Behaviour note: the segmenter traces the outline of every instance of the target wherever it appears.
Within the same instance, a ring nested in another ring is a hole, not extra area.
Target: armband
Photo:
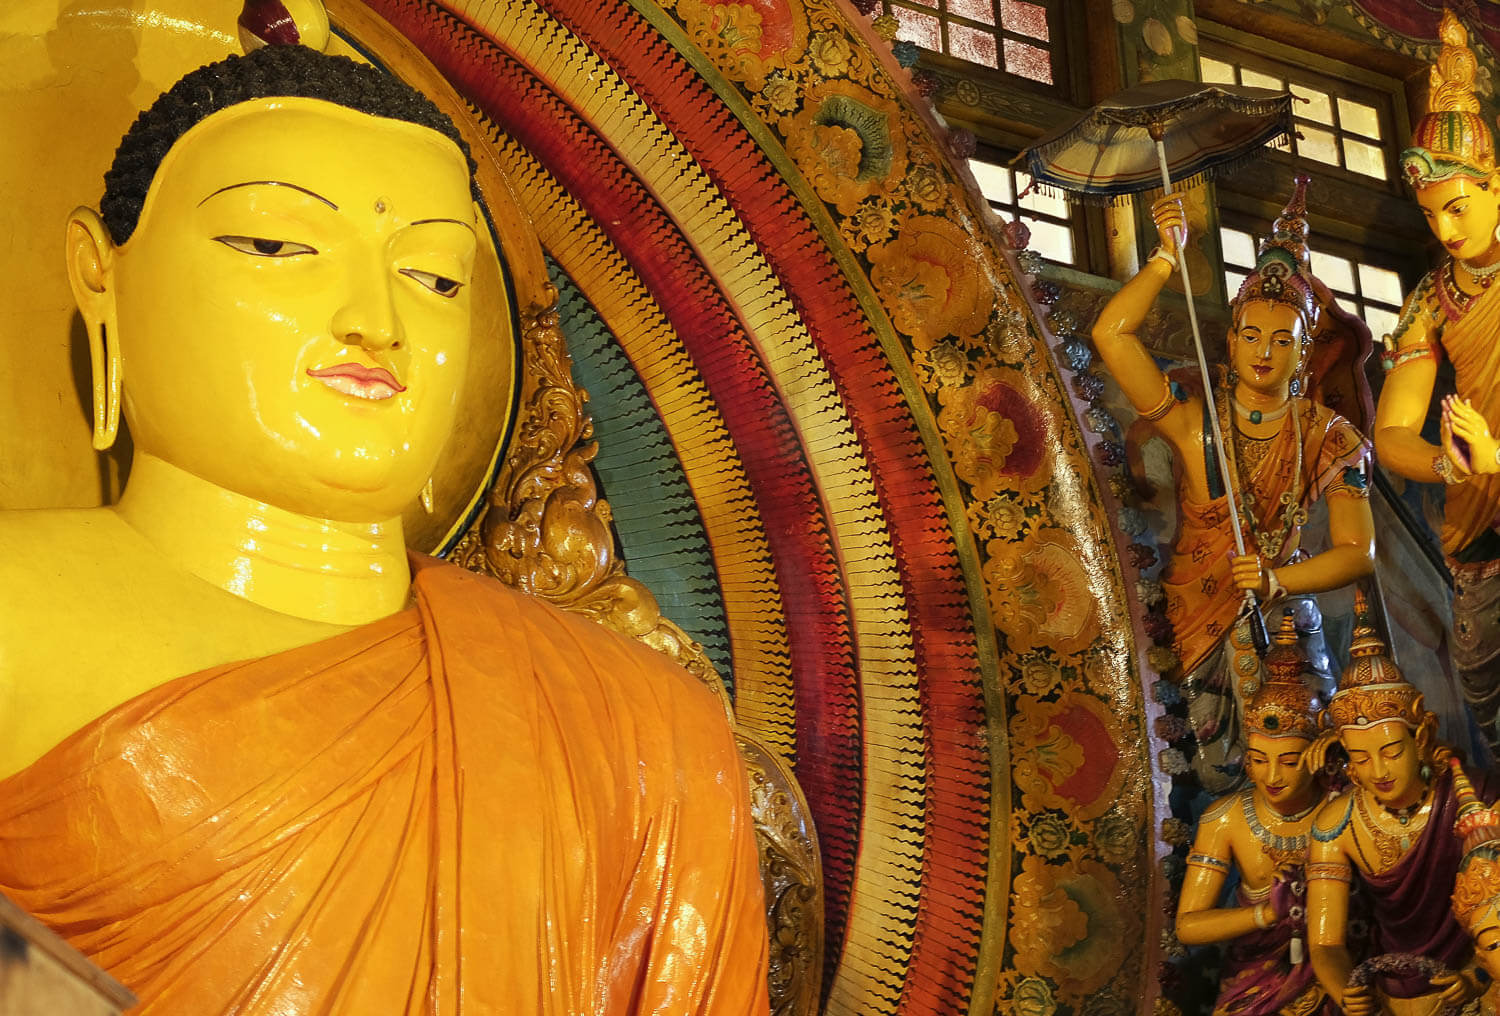
[[[1150,409],[1141,413],[1142,418],[1153,422],[1161,419],[1170,411],[1177,402],[1176,394],[1171,383],[1164,376],[1163,381],[1163,394],[1158,403]]]
[[[1382,356],[1382,367],[1385,373],[1389,373],[1394,370],[1409,363],[1419,360],[1437,360],[1436,354],[1431,346],[1426,344],[1413,346],[1393,353],[1388,352]]]
[[[1353,879],[1352,869],[1349,865],[1336,862],[1308,862],[1305,868],[1305,877],[1310,882],[1316,880],[1337,881],[1349,884]]]
[[[1176,271],[1178,264],[1178,259],[1176,255],[1168,252],[1163,248],[1159,246],[1152,251],[1146,260],[1160,259],[1166,262],[1169,266],[1169,271]]]
[[[1197,853],[1190,853],[1186,860],[1187,865],[1207,868],[1227,874],[1230,870],[1229,863],[1207,854]]]

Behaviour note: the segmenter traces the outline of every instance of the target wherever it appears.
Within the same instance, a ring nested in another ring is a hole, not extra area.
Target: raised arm
[[[1198,405],[1196,400],[1180,403],[1173,398],[1165,373],[1159,368],[1136,334],[1176,266],[1186,227],[1180,196],[1174,195],[1158,200],[1152,207],[1161,246],[1134,277],[1117,292],[1101,310],[1091,334],[1102,361],[1138,413],[1150,419],[1171,440],[1187,437],[1193,416],[1187,407]]]

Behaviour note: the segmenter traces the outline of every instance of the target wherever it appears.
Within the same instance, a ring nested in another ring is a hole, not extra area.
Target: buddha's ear
[[[121,402],[122,373],[116,322],[116,297],[114,281],[115,247],[107,228],[96,211],[81,206],[70,215],[66,226],[65,255],[70,286],[85,325],[89,340],[93,398],[93,446],[100,451],[110,448],[117,437]]]

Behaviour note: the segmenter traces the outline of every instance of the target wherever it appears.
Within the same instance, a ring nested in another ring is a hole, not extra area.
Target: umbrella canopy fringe
[[[1126,193],[1107,193],[1073,190],[1033,175],[1033,182],[1027,190],[1038,190],[1049,195],[1060,193],[1072,203],[1096,207],[1112,207],[1128,204],[1134,196],[1149,197],[1153,200],[1165,193],[1159,184]],[[1258,159],[1261,151],[1257,148],[1217,164],[1203,168],[1192,174],[1172,181],[1174,192],[1191,188],[1232,174]],[[1264,143],[1270,147],[1282,150],[1291,150],[1291,133],[1283,132]]]

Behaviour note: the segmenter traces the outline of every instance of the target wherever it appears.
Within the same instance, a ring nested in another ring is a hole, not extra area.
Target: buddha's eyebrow
[[[238,188],[257,185],[286,187],[308,195],[324,203],[334,210],[338,211],[338,206],[330,200],[304,187],[289,182],[274,180],[254,180],[229,185],[213,192],[199,202],[199,206],[216,195]]]
[[[431,223],[450,223],[459,225],[473,232],[474,228],[472,224],[453,218],[428,218],[413,221],[407,225],[412,226]]]

